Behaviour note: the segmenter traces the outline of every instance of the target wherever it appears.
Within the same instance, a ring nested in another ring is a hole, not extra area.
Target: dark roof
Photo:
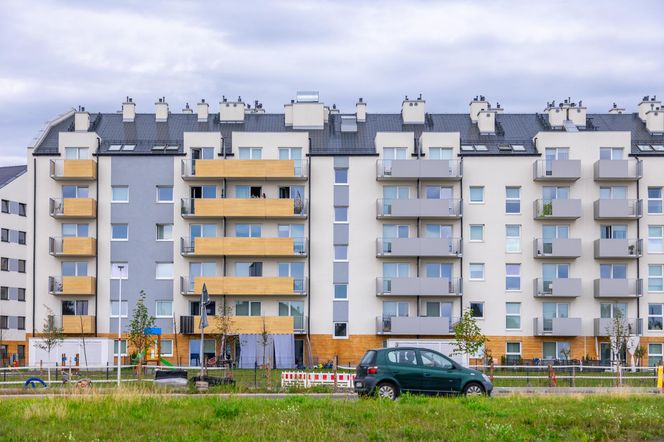
[[[0,167],[0,188],[2,188],[27,171],[27,165],[21,165],[19,166],[14,166]]]
[[[462,144],[486,145],[486,151],[462,151],[461,155],[538,155],[531,139],[539,132],[552,130],[542,114],[515,114],[501,113],[496,116],[496,135],[481,135],[467,114],[427,114],[425,124],[421,125],[403,124],[400,114],[367,114],[365,123],[357,123],[357,132],[341,132],[341,114],[331,114],[323,130],[308,130],[311,142],[310,151],[311,155],[375,155],[374,140],[377,132],[413,132],[416,139],[424,132],[459,132]],[[123,122],[121,113],[91,114],[91,129],[97,132],[101,139],[99,155],[146,155],[183,155],[183,132],[218,132],[223,136],[226,153],[231,154],[232,132],[303,132],[284,125],[284,114],[246,114],[244,123],[219,123],[218,114],[210,114],[208,122],[199,123],[195,113],[189,114],[175,113],[169,114],[167,122],[155,122],[155,114],[136,114],[135,121],[130,123]],[[636,114],[589,114],[587,127],[580,130],[627,131],[632,133],[632,154],[663,155],[664,152],[642,152],[635,148],[637,144],[651,143],[664,144],[664,137],[651,135]],[[41,143],[34,150],[34,155],[52,155],[58,153],[58,132],[73,130],[73,114],[49,129]],[[109,151],[109,146],[115,144],[135,144],[134,151]],[[178,150],[155,151],[151,148],[158,144],[178,146]],[[499,148],[500,145],[524,145],[524,150],[520,152]]]

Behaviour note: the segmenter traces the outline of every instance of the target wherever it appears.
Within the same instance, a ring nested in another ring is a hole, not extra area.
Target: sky
[[[156,98],[164,96],[173,113],[204,98],[214,111],[222,96],[243,98],[245,102],[261,101],[268,112],[283,112],[283,106],[300,90],[318,90],[322,101],[351,113],[359,96],[365,98],[369,112],[399,112],[403,97],[423,94],[428,112],[467,112],[471,97],[481,94],[511,112],[541,112],[548,101],[572,97],[573,101],[583,100],[590,112],[605,112],[615,102],[633,112],[643,95],[664,94],[664,0],[629,0],[542,1],[524,0],[411,1],[347,0],[325,1],[160,1],[116,0],[111,2],[0,0],[0,166],[26,162],[26,151],[46,122],[79,105],[92,112],[116,112],[127,95],[133,97],[139,112],[153,112]]]

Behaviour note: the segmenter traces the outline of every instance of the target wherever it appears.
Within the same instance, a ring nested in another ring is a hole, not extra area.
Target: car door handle
[[[429,373],[424,373],[423,376],[426,377],[431,377],[431,374]]]

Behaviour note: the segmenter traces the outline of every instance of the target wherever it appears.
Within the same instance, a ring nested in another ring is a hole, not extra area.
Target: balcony
[[[308,164],[306,159],[294,160],[248,160],[226,159],[218,159],[214,160],[181,160],[181,177],[186,180],[204,180],[228,178],[237,179],[295,180],[307,180]]]
[[[234,237],[196,237],[193,241],[189,238],[182,238],[180,243],[181,255],[195,257],[236,256],[295,257],[306,257],[307,253],[307,247],[308,241],[304,238],[256,238]]]
[[[96,278],[93,276],[68,276],[58,277],[52,276],[48,278],[48,290],[50,294],[65,296],[72,295],[91,296],[96,294]]]
[[[625,160],[600,160],[594,163],[594,181],[636,181],[643,177],[643,165],[642,160],[630,159]]]
[[[246,334],[260,334],[264,333],[273,334],[288,334],[303,333],[305,328],[306,321],[304,317],[280,316],[228,316],[228,329],[225,333],[233,335]],[[180,316],[180,329],[183,334],[200,334],[200,316]],[[205,330],[206,333],[210,334],[221,333],[223,326],[222,318],[217,316],[208,316],[208,325]],[[302,328],[297,330],[296,325]]]
[[[412,180],[417,179],[424,180],[428,179],[433,180],[456,181],[460,180],[463,175],[462,164],[460,160],[441,160],[419,159],[403,159],[401,160],[377,160],[377,169],[376,174],[377,180]]]
[[[62,333],[69,335],[76,335],[95,334],[95,316],[89,315],[54,315],[49,317],[55,327],[62,328]]]
[[[635,259],[641,257],[643,248],[641,239],[598,239],[594,241],[594,255],[596,259]]]
[[[642,217],[642,200],[630,199],[599,199],[594,202],[594,216],[595,220],[613,219],[620,220],[634,220]]]
[[[582,336],[582,318],[540,318],[533,318],[533,335],[536,336]]]
[[[390,317],[378,316],[376,319],[376,333],[381,335],[449,335],[453,333],[452,328],[452,318],[446,317],[432,317],[420,316],[398,317],[399,316]]]
[[[92,181],[96,180],[96,162],[93,160],[77,160],[60,159],[56,160],[50,160],[50,175],[52,179],[64,181]]]
[[[395,278],[397,277],[385,278],[380,277],[376,279],[376,296],[461,296],[462,292],[462,280],[459,278],[437,278],[415,277]]]
[[[236,277],[230,276],[222,277],[217,276],[213,277],[195,277],[192,284],[191,279],[181,277],[181,293],[185,295],[199,295],[202,290],[203,283],[205,282],[209,295],[282,295],[299,296],[306,295],[307,291],[307,278],[275,277]]]
[[[559,238],[538,238],[533,241],[534,247],[534,258],[558,258],[571,259],[580,257],[582,250],[581,239]]]
[[[595,279],[594,284],[594,294],[595,298],[633,298],[642,296],[643,290],[642,288],[643,284],[643,279]]]
[[[60,219],[92,219],[96,217],[96,201],[92,198],[73,198],[55,199],[51,198],[49,201],[49,212],[50,216]]]
[[[267,199],[261,198],[233,199],[229,198],[225,199],[196,199],[186,198],[181,200],[181,214],[183,218],[215,218],[226,217],[249,218],[292,218],[299,219],[307,217],[308,209],[307,199]]]
[[[376,242],[376,256],[381,257],[450,257],[454,258],[462,256],[462,243],[460,238],[378,238]]]
[[[458,199],[377,199],[377,218],[382,219],[389,219],[400,218],[404,219],[425,218],[452,219],[459,219],[462,215],[462,202]]]
[[[534,281],[534,297],[572,297],[570,298],[582,296],[582,282],[581,278],[555,278],[550,280],[546,280],[542,278],[536,278]]]
[[[547,200],[539,199],[534,201],[534,219],[539,220],[573,220],[581,217],[582,212],[580,199],[561,199]]]
[[[643,322],[642,318],[623,318],[619,320],[611,318],[594,318],[594,336],[603,337],[614,335],[614,332],[617,327],[622,327],[625,331],[625,333],[631,336],[636,335],[643,335]]]
[[[536,160],[533,164],[533,177],[534,181],[568,181],[572,182],[578,180],[581,176],[581,160],[544,159]]]
[[[54,237],[49,237],[49,252],[52,256],[61,257],[92,257],[96,256],[96,239],[88,237],[66,237],[62,238]]]

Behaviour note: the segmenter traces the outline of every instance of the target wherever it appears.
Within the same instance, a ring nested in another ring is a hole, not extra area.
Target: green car
[[[354,383],[354,391],[361,396],[376,394],[380,397],[394,400],[403,392],[426,394],[453,394],[476,395],[490,395],[494,386],[487,376],[478,371],[464,367],[447,357],[435,351],[427,349],[410,347],[397,347],[371,350],[366,352],[356,369],[356,377]]]

